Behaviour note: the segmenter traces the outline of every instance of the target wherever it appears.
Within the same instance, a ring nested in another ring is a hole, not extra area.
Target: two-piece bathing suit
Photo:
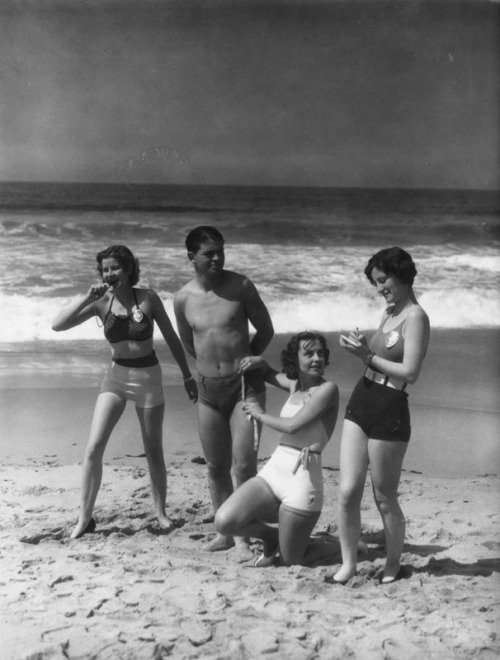
[[[292,435],[288,434],[283,434],[279,445],[257,476],[264,481],[283,508],[305,516],[316,515],[321,511],[323,503],[323,485],[321,453],[329,440],[325,427],[321,419],[316,419]],[[288,418],[294,417],[310,398],[310,393],[305,393],[302,401],[298,403],[291,403],[293,391],[281,411],[280,416]],[[308,448],[313,445],[321,446],[321,451],[313,451]]]
[[[346,408],[345,418],[357,424],[366,434],[369,438],[393,441],[409,442],[411,431],[408,401],[408,394],[404,391],[407,384],[391,378],[373,368],[368,368],[355,387]],[[404,350],[404,331],[405,319],[392,330],[387,332],[383,329],[387,319],[385,315],[383,321],[372,338],[369,347],[377,356],[393,362],[402,363]]]
[[[100,392],[112,392],[124,400],[132,400],[138,408],[151,408],[162,404],[164,400],[161,368],[156,355],[153,351],[146,356],[137,358],[114,358],[110,367],[106,370]],[[138,342],[151,339],[153,335],[153,323],[145,313],[138,307],[136,293],[134,288],[135,307],[133,312],[125,317],[115,315],[111,310],[114,298],[113,296],[107,313],[104,319],[104,335],[111,344],[123,341],[133,341]]]

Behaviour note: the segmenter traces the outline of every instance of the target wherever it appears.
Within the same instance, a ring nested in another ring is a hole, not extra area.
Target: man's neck
[[[196,273],[195,276],[196,281],[200,288],[204,289],[206,291],[214,290],[222,283],[224,270],[214,275],[200,274]]]

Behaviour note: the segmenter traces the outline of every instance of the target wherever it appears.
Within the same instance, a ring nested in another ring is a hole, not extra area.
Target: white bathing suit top
[[[309,447],[316,444],[320,447],[319,451],[323,450],[329,440],[328,436],[323,423],[321,419],[316,419],[295,433],[293,434],[283,434],[280,440],[280,444],[302,448]],[[280,417],[288,418],[294,417],[307,402],[312,395],[308,392],[304,393],[303,401],[298,403],[293,403],[289,400],[294,393],[293,391],[280,412]]]

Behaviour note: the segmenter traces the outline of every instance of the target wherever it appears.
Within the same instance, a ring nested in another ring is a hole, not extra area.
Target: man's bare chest
[[[194,331],[203,331],[208,329],[225,328],[231,327],[239,323],[244,316],[244,311],[241,302],[237,300],[231,300],[214,295],[198,295],[192,297],[188,302],[185,311],[187,320]]]

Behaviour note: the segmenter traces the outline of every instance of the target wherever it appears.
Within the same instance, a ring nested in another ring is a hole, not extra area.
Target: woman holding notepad
[[[385,533],[387,557],[381,580],[383,584],[393,582],[403,576],[400,560],[405,538],[405,519],[398,502],[398,489],[403,460],[407,449],[411,430],[406,385],[417,381],[429,342],[429,319],[417,300],[412,287],[417,272],[411,256],[398,246],[380,251],[370,258],[364,272],[370,282],[384,298],[387,304],[380,325],[369,342],[356,331],[340,338],[341,346],[366,364],[364,374],[357,384],[347,405],[341,443],[340,468],[339,515],[338,522],[342,552],[343,564],[334,577],[334,583],[344,584],[355,575],[357,549],[361,526],[360,507],[369,465],[375,502],[382,518]]]

